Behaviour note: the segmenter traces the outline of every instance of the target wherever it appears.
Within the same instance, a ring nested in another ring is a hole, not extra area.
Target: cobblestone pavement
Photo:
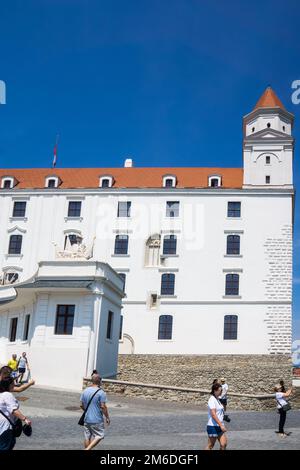
[[[203,449],[206,444],[207,437],[205,432],[207,415],[206,410],[191,405],[130,398],[110,395],[108,404],[112,421],[104,440],[96,449],[173,449],[186,450]],[[80,414],[78,403],[80,394],[33,388],[17,396],[20,400],[21,409],[33,422],[33,435],[29,438],[23,435],[18,440],[16,449],[81,449],[83,438],[82,428],[77,424]],[[232,419],[227,426],[229,443],[228,449],[300,449],[300,411],[289,411],[285,430],[292,434],[284,439],[279,437],[275,432],[279,417],[274,408],[274,412],[254,412],[236,411],[229,413]]]

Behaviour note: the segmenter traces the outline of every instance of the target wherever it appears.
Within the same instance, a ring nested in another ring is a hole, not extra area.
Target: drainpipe
[[[96,367],[97,355],[98,342],[99,330],[100,316],[99,312],[100,308],[100,297],[98,289],[94,293],[94,300],[93,321],[92,326],[90,334],[90,341],[88,357],[87,371],[87,375],[90,376],[92,372]]]

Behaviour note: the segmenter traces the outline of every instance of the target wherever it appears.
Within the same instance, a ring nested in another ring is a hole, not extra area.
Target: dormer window
[[[211,187],[220,187],[221,185],[221,177],[219,176],[209,176],[208,186]]]
[[[271,123],[267,123],[267,127],[270,128],[271,127]]]
[[[172,175],[165,175],[163,178],[163,187],[167,188],[176,187],[176,185],[177,181],[176,176]]]
[[[99,187],[104,188],[108,188],[112,187],[114,180],[113,182],[113,177],[109,175],[104,175],[106,176],[101,176],[100,179],[99,183]]]
[[[1,181],[1,188],[4,189],[11,189],[15,186],[16,182],[16,181],[14,177],[5,176],[7,177],[3,177]]]
[[[45,181],[45,188],[57,188],[61,182],[60,179],[56,176],[48,176]]]

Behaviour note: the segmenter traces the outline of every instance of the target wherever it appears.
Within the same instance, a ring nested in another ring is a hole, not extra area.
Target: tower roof
[[[255,108],[253,109],[255,110],[259,108],[273,108],[278,107],[284,110],[286,110],[284,106],[274,91],[270,86],[268,86],[256,104]]]

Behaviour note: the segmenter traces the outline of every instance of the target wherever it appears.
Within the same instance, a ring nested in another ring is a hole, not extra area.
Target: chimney
[[[124,163],[124,167],[126,168],[133,167],[133,160],[130,158],[126,158],[125,162]]]

